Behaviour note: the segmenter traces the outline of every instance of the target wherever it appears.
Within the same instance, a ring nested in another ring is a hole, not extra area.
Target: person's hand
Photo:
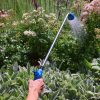
[[[41,90],[43,90],[44,84],[44,82],[42,78],[37,80],[32,81],[34,80],[29,80],[29,91],[34,91],[38,93],[41,93]]]
[[[29,89],[28,93],[27,100],[37,100],[39,95],[43,89],[44,85],[44,82],[42,78],[41,79],[33,80],[29,80],[28,91]]]

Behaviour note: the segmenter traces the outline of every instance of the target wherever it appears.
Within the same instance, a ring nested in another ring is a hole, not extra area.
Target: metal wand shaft
[[[60,34],[63,27],[67,18],[68,14],[67,14],[64,19],[62,24],[61,25],[60,29],[59,29],[55,38],[47,54],[41,66],[45,66],[44,65],[46,62],[50,54],[52,49],[53,49],[55,43],[59,35]]]

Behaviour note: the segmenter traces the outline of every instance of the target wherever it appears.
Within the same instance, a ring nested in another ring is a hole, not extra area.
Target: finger
[[[39,91],[40,94],[43,90],[44,86],[45,85],[41,86],[40,90]]]
[[[41,87],[41,90],[43,90],[44,86],[43,84]]]

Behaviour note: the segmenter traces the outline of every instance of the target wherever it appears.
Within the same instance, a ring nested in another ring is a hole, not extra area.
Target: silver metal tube
[[[44,65],[46,62],[50,54],[51,50],[52,50],[57,39],[59,35],[60,34],[64,24],[67,18],[68,14],[67,14],[64,19],[62,24],[61,25],[60,29],[59,29],[55,38],[47,54],[41,66],[45,66]]]

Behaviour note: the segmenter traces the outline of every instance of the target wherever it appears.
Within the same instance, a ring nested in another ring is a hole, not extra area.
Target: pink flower
[[[87,4],[86,3],[81,14],[81,20],[85,20],[84,19],[86,20],[86,17],[92,12],[97,12],[95,13],[100,14],[100,0],[93,0],[91,3]]]
[[[88,16],[88,12],[84,12],[80,15],[83,17],[84,17]]]
[[[1,18],[5,18],[9,17],[9,14],[5,11],[1,10],[0,12],[0,16]]]
[[[98,6],[99,5],[100,7],[100,0],[94,0],[90,3],[94,6]]]
[[[89,4],[85,6],[84,9],[85,10],[89,12],[92,12],[94,9],[94,7]]]
[[[84,24],[85,23],[87,19],[88,13],[87,11],[86,11],[82,13],[81,16],[81,20]]]

